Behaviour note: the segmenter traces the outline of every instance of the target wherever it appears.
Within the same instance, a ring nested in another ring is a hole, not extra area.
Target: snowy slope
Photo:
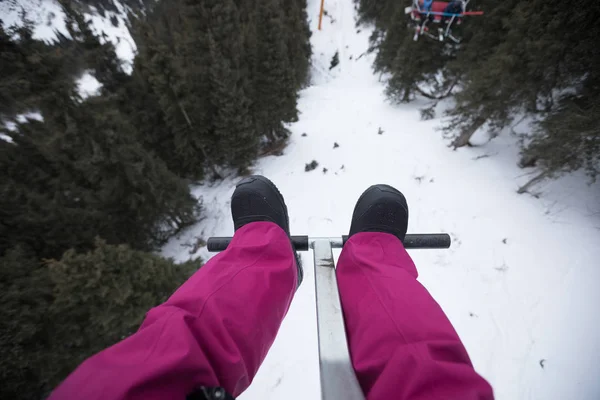
[[[339,235],[348,231],[354,203],[367,186],[380,182],[392,184],[404,192],[411,208],[410,232],[450,232],[454,239],[451,250],[411,252],[420,272],[420,279],[446,311],[466,346],[478,371],[492,383],[499,400],[530,399],[600,399],[596,362],[600,359],[600,315],[594,307],[600,303],[600,210],[598,185],[588,187],[584,178],[577,174],[539,187],[540,197],[516,194],[516,188],[528,179],[516,166],[517,148],[508,134],[481,147],[451,151],[435,129],[441,121],[419,121],[418,107],[426,103],[391,106],[383,95],[384,87],[371,72],[372,55],[360,56],[367,50],[370,31],[364,28],[357,34],[352,0],[327,0],[323,32],[316,29],[319,0],[309,0],[309,16],[314,33],[313,85],[300,93],[300,121],[290,126],[293,135],[284,156],[259,159],[253,171],[270,177],[279,187],[288,204],[292,230],[294,234]],[[305,279],[295,298],[278,337],[252,385],[240,399],[319,399],[319,385],[312,254],[304,253]],[[228,202],[236,180],[227,180],[213,187],[195,187],[194,194],[204,197],[207,218],[165,246],[163,253],[179,260],[208,255],[204,249],[190,255],[189,246],[212,235],[230,235],[233,231]],[[341,65],[328,72],[330,60],[339,49]],[[317,170],[304,172],[305,162],[319,161]]]

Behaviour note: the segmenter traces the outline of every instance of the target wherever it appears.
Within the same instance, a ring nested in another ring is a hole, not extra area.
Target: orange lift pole
[[[324,1],[326,0],[321,0],[321,2],[319,18],[318,30],[321,30],[322,28],[322,19],[324,11]]]

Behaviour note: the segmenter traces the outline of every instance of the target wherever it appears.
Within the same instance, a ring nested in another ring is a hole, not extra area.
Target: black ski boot
[[[406,200],[402,193],[389,185],[380,184],[369,187],[360,197],[356,204],[353,214],[349,235],[350,236],[360,232],[380,232],[389,233],[397,237],[403,242],[407,231],[408,219],[408,208]]]
[[[257,175],[253,175],[243,179],[237,184],[231,200],[231,208],[235,231],[247,224],[251,222],[266,221],[272,222],[280,226],[290,238],[289,218],[287,207],[283,197],[277,188],[270,180],[263,176]],[[298,270],[298,287],[303,280],[303,272],[299,255],[295,251],[296,263]]]

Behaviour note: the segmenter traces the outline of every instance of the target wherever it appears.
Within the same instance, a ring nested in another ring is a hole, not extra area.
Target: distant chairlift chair
[[[422,0],[413,0],[413,5],[405,8],[405,13],[409,15],[415,26],[415,32],[413,40],[417,41],[421,35],[425,35],[435,40],[443,41],[447,38],[456,43],[460,43],[460,39],[456,38],[452,33],[451,28],[454,24],[461,24],[463,17],[467,16],[482,15],[482,11],[467,12],[466,8],[470,0],[463,1],[459,0],[447,2],[442,1]],[[430,23],[441,24],[438,28],[437,36],[431,33],[428,24]]]

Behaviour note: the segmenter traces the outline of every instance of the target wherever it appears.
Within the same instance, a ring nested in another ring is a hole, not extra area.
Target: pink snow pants
[[[272,344],[296,290],[297,272],[289,239],[280,227],[270,222],[254,222],[239,229],[228,248],[213,258],[177,290],[165,303],[150,310],[137,333],[86,360],[52,393],[50,399],[183,399],[200,386],[221,387],[236,397],[248,387]],[[417,280],[417,269],[401,243],[394,235],[380,233],[360,233],[353,236],[344,247],[336,269],[353,366],[365,395],[368,400],[408,399],[415,400],[481,400],[494,398],[490,385],[476,373],[458,336],[438,304]]]

